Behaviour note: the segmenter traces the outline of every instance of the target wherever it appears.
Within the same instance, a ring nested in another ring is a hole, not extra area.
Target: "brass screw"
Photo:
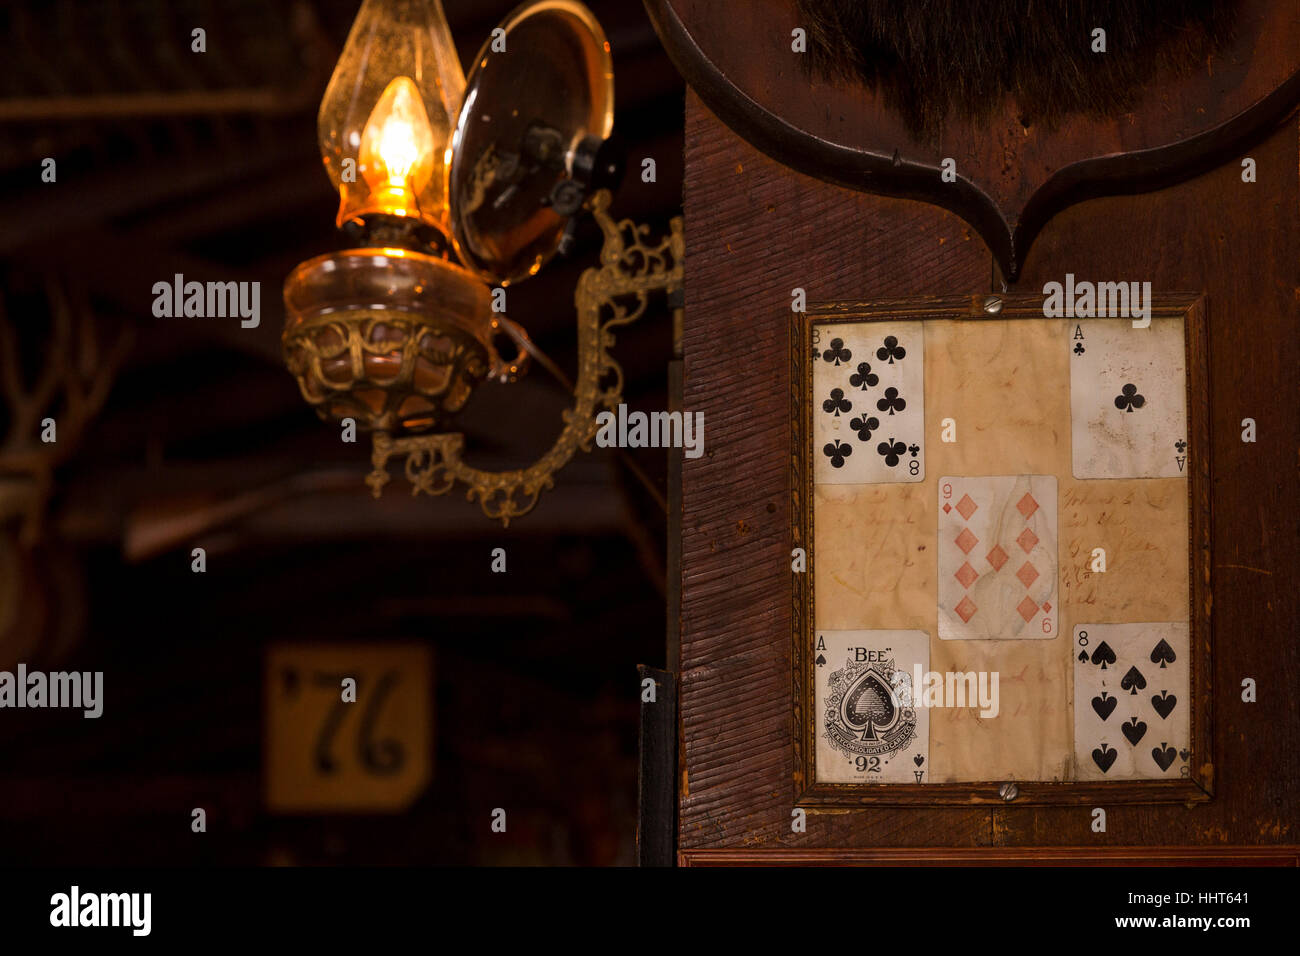
[[[995,295],[991,295],[985,299],[983,306],[985,312],[991,314],[996,314],[1001,311],[1003,303],[1001,298]]]
[[[1018,795],[1018,788],[1016,784],[1012,782],[1008,782],[1001,785],[998,792],[1000,797],[1006,802],[1014,801]]]

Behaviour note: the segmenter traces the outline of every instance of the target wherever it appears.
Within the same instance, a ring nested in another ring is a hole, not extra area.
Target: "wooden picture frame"
[[[1044,320],[1042,295],[983,295],[844,302],[810,307],[806,313],[793,313],[790,338],[792,450],[791,499],[794,545],[806,551],[806,573],[792,575],[792,689],[795,758],[794,787],[797,807],[912,806],[968,806],[977,804],[1070,805],[1133,803],[1200,803],[1212,797],[1214,780],[1211,679],[1210,455],[1207,308],[1204,296],[1181,294],[1153,295],[1151,319],[1176,318],[1184,322],[1188,444],[1189,616],[1191,659],[1189,667],[1191,763],[1188,776],[1175,779],[1066,782],[988,780],[955,783],[897,784],[819,783],[816,778],[814,672],[810,653],[815,626],[814,585],[817,557],[814,550],[813,482],[812,333],[814,325],[894,320]]]

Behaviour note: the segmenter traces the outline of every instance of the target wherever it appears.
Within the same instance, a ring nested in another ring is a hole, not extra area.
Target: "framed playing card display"
[[[798,805],[1143,802],[1195,802],[1209,799],[1213,783],[1210,715],[1208,386],[1204,299],[1189,295],[1155,296],[1142,317],[1048,318],[1041,296],[986,296],[832,304],[794,317],[791,346],[794,369],[793,516],[807,570],[794,574],[793,655]]]

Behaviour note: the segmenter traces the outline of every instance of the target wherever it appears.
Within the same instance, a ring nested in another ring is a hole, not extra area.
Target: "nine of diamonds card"
[[[872,322],[816,327],[813,334],[814,452],[814,478],[817,483],[862,483],[917,482],[924,480],[924,415],[922,322]]]
[[[1057,480],[1053,475],[1019,475],[1015,476],[940,477],[937,539],[939,627],[940,639],[1049,639],[1056,636],[1058,619]]]

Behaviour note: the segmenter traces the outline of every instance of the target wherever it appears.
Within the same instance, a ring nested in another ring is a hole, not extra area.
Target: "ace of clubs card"
[[[1080,624],[1074,628],[1074,746],[1078,780],[1178,778],[1190,767],[1189,624],[1172,623]]]
[[[1056,636],[1058,623],[1057,478],[1053,475],[1021,475],[1017,476],[941,477],[939,483],[939,508],[937,525],[939,637],[945,640],[982,639],[1049,639]]]
[[[1073,476],[1082,479],[1180,477],[1187,474],[1186,373],[1182,319],[1153,319],[1148,328],[1134,328],[1129,320],[1093,319],[1068,322],[1072,458]]]
[[[920,630],[818,630],[814,647],[815,693],[816,778],[818,782],[847,783],[923,783],[929,779],[928,711],[918,703],[914,685],[917,669],[923,674],[929,669],[929,635]]]
[[[917,482],[924,480],[923,338],[921,321],[821,324],[812,330],[813,437],[814,479],[818,484]]]

